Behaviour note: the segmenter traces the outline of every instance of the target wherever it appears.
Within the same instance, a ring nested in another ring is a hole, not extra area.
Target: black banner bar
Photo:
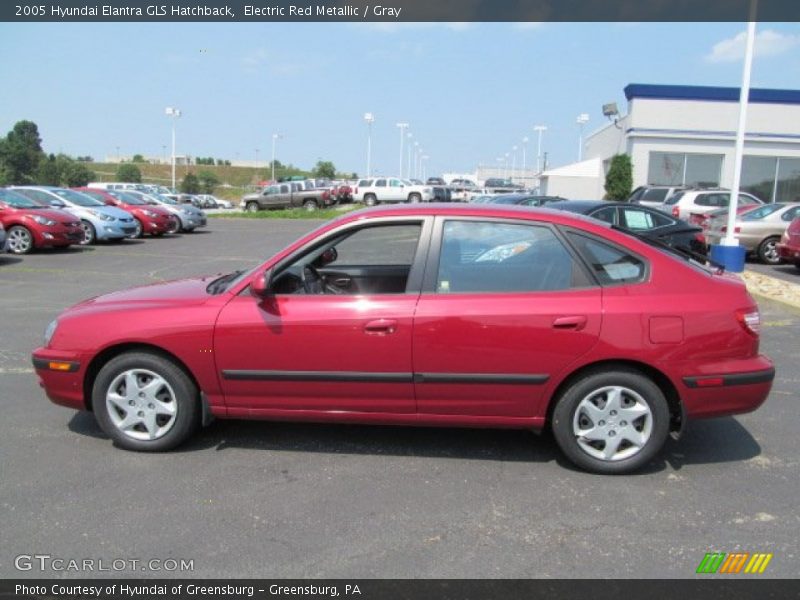
[[[362,600],[517,600],[568,600],[572,599],[615,600],[622,598],[646,598],[650,600],[697,598],[705,600],[759,600],[800,598],[798,580],[763,579],[759,576],[733,576],[727,578],[709,576],[688,580],[588,580],[406,580],[362,579],[298,580],[203,580],[116,580],[112,579],[78,580],[7,580],[0,582],[0,599],[124,600],[213,600],[343,598]]]
[[[119,22],[123,21],[146,22],[389,22],[529,22],[542,21],[561,22],[580,21],[613,22],[639,21],[652,22],[743,22],[749,20],[749,0],[435,0],[188,0],[176,0],[160,3],[150,0],[4,0],[0,5],[0,21],[35,22]],[[796,0],[758,0],[757,20],[763,22],[800,22],[800,2]]]

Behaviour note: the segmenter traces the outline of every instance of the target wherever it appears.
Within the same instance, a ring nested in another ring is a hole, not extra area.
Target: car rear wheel
[[[637,371],[622,367],[609,371],[590,371],[573,382],[561,395],[553,412],[552,429],[557,442],[564,453],[573,463],[586,471],[603,474],[619,474],[632,472],[648,463],[662,447],[669,433],[669,408],[663,392],[652,380]]]
[[[375,195],[373,194],[366,194],[364,197],[364,201],[365,205],[370,207],[373,206],[377,205],[377,199]]]
[[[246,212],[253,213],[258,212],[259,208],[259,206],[257,202],[248,202],[245,207]]]
[[[317,202],[314,200],[309,200],[311,199],[304,201],[303,206],[303,208],[307,211],[311,212],[315,211],[319,208]]]
[[[14,226],[9,229],[7,235],[8,239],[7,241],[9,253],[17,254],[26,254],[32,251],[34,247],[34,240],[30,231],[22,225],[18,226]]]
[[[86,245],[93,244],[96,240],[96,233],[95,229],[93,225],[87,221],[81,221],[81,228],[83,232],[83,237],[80,243],[82,245]]]
[[[101,369],[94,383],[92,394],[93,407],[99,424],[105,433],[121,448],[138,451],[163,451],[171,449],[183,442],[200,426],[201,414],[198,389],[189,376],[172,361],[158,355],[141,352],[129,352],[113,358]]]
[[[780,237],[769,237],[762,241],[758,246],[757,253],[759,258],[763,263],[772,265],[779,264],[781,260],[777,247],[780,240]]]
[[[413,193],[409,195],[408,200],[411,203],[417,203],[421,202],[421,195],[418,193]]]

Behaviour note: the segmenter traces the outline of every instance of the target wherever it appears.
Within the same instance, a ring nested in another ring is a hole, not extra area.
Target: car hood
[[[209,283],[219,276],[191,278],[157,283],[131,288],[94,297],[79,303],[68,310],[112,309],[123,305],[128,308],[132,305],[156,305],[160,306],[180,304],[182,305],[203,303],[214,296],[207,293],[206,289]]]
[[[71,213],[65,210],[61,209],[31,208],[25,208],[21,209],[16,209],[21,213],[25,214],[42,216],[60,223],[70,223],[77,224],[78,222],[77,218]]]

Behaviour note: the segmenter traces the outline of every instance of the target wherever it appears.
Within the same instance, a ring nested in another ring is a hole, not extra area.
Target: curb
[[[796,309],[800,309],[800,285],[792,283],[766,275],[752,271],[745,271],[740,274],[747,287],[748,291],[755,296],[779,302]]]

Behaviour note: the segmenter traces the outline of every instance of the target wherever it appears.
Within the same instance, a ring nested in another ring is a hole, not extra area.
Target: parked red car
[[[800,270],[800,218],[795,218],[791,222],[782,236],[781,240],[777,247],[780,258],[785,261],[793,263]]]
[[[671,431],[681,430],[687,420],[753,411],[767,399],[775,372],[771,361],[759,353],[760,311],[738,276],[720,273],[595,220],[565,212],[490,205],[427,205],[388,206],[354,212],[328,222],[251,271],[151,285],[96,297],[66,310],[47,328],[44,345],[33,352],[33,364],[50,400],[75,409],[93,410],[100,425],[121,448],[162,452],[178,445],[210,417],[387,424],[552,429],[563,452],[579,467],[599,473],[624,473],[641,467],[655,456]]]
[[[0,222],[6,230],[7,244],[8,251],[15,254],[27,254],[36,248],[51,247],[67,247],[81,242],[83,235],[79,220],[71,214],[65,211],[49,209],[11,190],[0,188]]]
[[[177,220],[166,209],[150,205],[136,197],[125,192],[113,190],[102,190],[94,188],[82,187],[73,189],[90,196],[108,205],[115,206],[128,212],[135,218],[136,232],[133,237],[140,238],[145,234],[160,236],[166,233],[177,231]]]

